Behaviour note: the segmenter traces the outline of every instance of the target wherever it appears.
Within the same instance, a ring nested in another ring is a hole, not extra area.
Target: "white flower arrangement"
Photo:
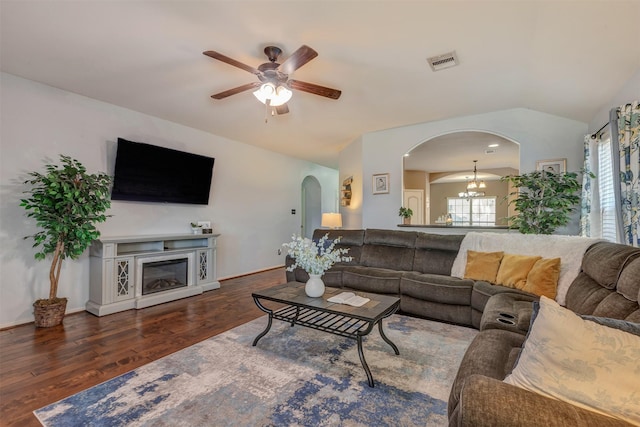
[[[335,248],[335,245],[340,242],[341,237],[336,238],[327,247],[328,232],[317,242],[294,234],[290,243],[283,244],[287,249],[287,254],[294,259],[294,264],[288,267],[286,271],[292,271],[298,267],[304,269],[307,273],[321,275],[333,265],[337,262],[349,262],[353,258],[349,256],[343,256],[350,250],[347,248]]]

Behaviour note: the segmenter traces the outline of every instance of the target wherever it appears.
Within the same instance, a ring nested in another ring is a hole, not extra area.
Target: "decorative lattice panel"
[[[203,251],[199,253],[199,278],[202,282],[202,280],[206,280],[208,277],[208,259],[207,252]]]
[[[117,262],[117,296],[125,296],[129,295],[130,291],[130,284],[131,284],[129,276],[129,260],[121,260]]]

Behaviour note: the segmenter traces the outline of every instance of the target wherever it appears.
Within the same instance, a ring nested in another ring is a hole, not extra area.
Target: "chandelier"
[[[473,179],[467,182],[466,191],[459,193],[459,197],[469,198],[472,197],[481,197],[485,195],[485,191],[476,191],[481,190],[486,188],[486,183],[482,180],[478,181],[477,176],[477,160],[473,160],[474,164],[473,175]]]

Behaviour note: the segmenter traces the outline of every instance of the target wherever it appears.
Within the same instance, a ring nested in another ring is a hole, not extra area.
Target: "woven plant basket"
[[[41,300],[34,302],[33,307],[34,307],[35,327],[53,327],[61,324],[65,314],[67,302],[67,298],[57,298],[53,301],[47,300]]]

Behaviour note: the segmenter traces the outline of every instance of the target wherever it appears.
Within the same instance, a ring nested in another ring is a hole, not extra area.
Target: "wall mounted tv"
[[[200,204],[204,205],[208,203],[214,163],[214,158],[204,156],[142,143],[134,142],[118,138],[113,187],[111,196],[112,200],[140,201],[149,202]]]

